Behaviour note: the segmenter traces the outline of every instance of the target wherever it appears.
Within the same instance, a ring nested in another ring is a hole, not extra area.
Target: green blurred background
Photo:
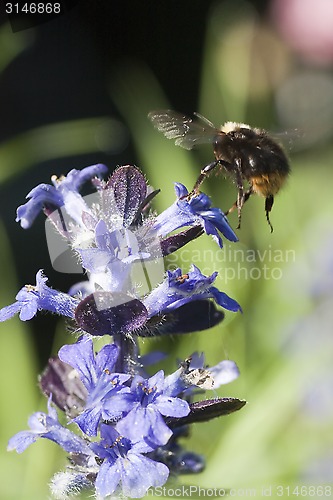
[[[161,211],[174,200],[173,181],[192,187],[201,166],[213,160],[211,148],[205,146],[189,153],[179,148],[155,131],[146,116],[151,109],[170,108],[189,113],[197,111],[218,124],[228,120],[245,122],[277,132],[291,159],[292,176],[277,198],[270,217],[275,230],[271,235],[264,215],[264,201],[254,196],[245,206],[237,245],[227,243],[221,252],[206,235],[186,247],[190,252],[180,252],[177,262],[185,270],[192,261],[207,273],[219,270],[218,287],[242,303],[243,315],[228,314],[223,324],[209,331],[171,339],[145,340],[142,350],[163,349],[171,355],[162,367],[172,372],[175,358],[183,359],[196,350],[205,352],[207,364],[213,365],[222,359],[236,360],[242,374],[238,380],[216,391],[219,396],[234,396],[249,402],[239,413],[196,426],[185,446],[207,456],[207,468],[201,475],[173,478],[172,485],[188,484],[208,488],[231,488],[232,497],[262,496],[262,487],[274,498],[297,496],[295,487],[304,485],[298,496],[313,498],[333,496],[317,487],[333,483],[333,307],[332,146],[333,124],[333,56],[315,57],[287,36],[278,11],[286,1],[231,1],[114,2],[79,1],[64,17],[14,33],[3,11],[0,20],[0,242],[0,307],[12,303],[16,293],[25,283],[33,283],[37,270],[43,267],[52,287],[66,290],[81,277],[54,272],[48,257],[42,217],[26,232],[15,222],[15,210],[33,186],[70,170],[102,161],[112,170],[119,164],[138,164],[154,187],[163,189],[154,206]],[[0,498],[6,500],[43,500],[49,497],[48,482],[53,473],[65,467],[66,457],[53,443],[42,440],[20,455],[5,452],[8,438],[27,427],[27,418],[33,411],[47,407],[37,388],[37,377],[49,357],[61,344],[72,341],[59,318],[41,315],[25,325],[16,318],[0,325]],[[230,181],[212,176],[202,188],[224,210],[234,202],[236,191]],[[234,213],[229,218],[233,228],[238,224]],[[324,2],[312,2],[315,10]]]

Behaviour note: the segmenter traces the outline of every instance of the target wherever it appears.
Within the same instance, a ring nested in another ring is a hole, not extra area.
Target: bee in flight
[[[225,214],[237,209],[238,215],[238,229],[240,228],[242,207],[253,193],[265,197],[265,208],[266,218],[272,233],[273,229],[270,221],[269,214],[273,206],[274,198],[286,180],[290,172],[288,160],[281,146],[263,129],[253,128],[246,124],[241,123],[227,122],[218,129],[207,119],[195,112],[195,118],[191,118],[171,110],[159,110],[150,112],[148,116],[155,127],[169,139],[175,139],[175,144],[186,149],[191,149],[198,144],[209,143],[213,145],[215,160],[202,168],[199,176],[191,192],[188,196],[191,197],[197,194],[200,186],[204,180],[216,167],[233,176],[238,190],[237,200]],[[244,186],[244,181],[250,185],[246,188]]]

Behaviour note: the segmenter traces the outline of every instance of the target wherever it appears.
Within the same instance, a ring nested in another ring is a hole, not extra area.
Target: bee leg
[[[238,188],[237,200],[236,205],[237,203],[238,220],[238,224],[236,228],[236,229],[240,229],[241,225],[241,213],[244,202],[245,196],[243,183],[241,166],[241,162],[240,158],[235,160],[236,168],[236,184]]]
[[[265,203],[265,207],[266,217],[268,223],[270,227],[271,233],[273,232],[273,227],[270,221],[269,214],[270,210],[271,211],[274,201],[274,197],[273,195],[269,195],[271,196],[266,197]]]
[[[191,199],[194,195],[198,194],[199,188],[200,186],[206,178],[210,174],[212,170],[219,166],[225,167],[230,164],[222,160],[215,160],[215,161],[207,165],[201,169],[201,172],[192,190],[187,196],[188,199]]]
[[[244,204],[249,198],[253,193],[252,186],[244,193],[243,198],[244,198],[243,200],[242,207]],[[234,203],[230,209],[225,212],[224,211],[225,215],[227,215],[233,211],[237,208],[238,208],[238,198]]]
[[[251,195],[252,194],[253,194],[252,186],[245,192],[244,196],[244,200],[243,204],[248,200]]]
[[[224,213],[227,215],[232,211],[237,208],[238,216],[238,224],[236,229],[240,229],[241,225],[241,214],[242,208],[245,202],[251,194],[250,190],[244,193],[243,181],[242,177],[241,164],[241,160],[237,158],[235,162],[236,172],[236,183],[238,190],[237,200],[227,212]]]
[[[202,184],[205,179],[213,169],[217,168],[216,167],[219,163],[218,161],[214,161],[203,168],[202,167],[201,172],[191,192],[185,197],[189,200],[198,193],[200,185]]]

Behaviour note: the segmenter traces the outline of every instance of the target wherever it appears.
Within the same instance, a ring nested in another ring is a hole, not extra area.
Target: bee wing
[[[288,129],[281,132],[269,132],[269,136],[275,140],[279,144],[287,151],[297,150],[299,145],[304,138],[304,132],[299,129]]]
[[[221,132],[207,119],[195,112],[195,119],[171,110],[158,110],[156,111],[151,111],[148,115],[154,126],[157,129],[165,135],[169,139],[175,139],[175,144],[189,150],[193,148],[197,144],[213,142],[216,136]]]

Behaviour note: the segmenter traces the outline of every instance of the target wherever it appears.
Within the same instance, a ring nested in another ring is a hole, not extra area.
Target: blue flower
[[[26,431],[22,431],[18,433],[9,440],[7,450],[10,451],[15,450],[19,453],[21,453],[39,438],[45,438],[55,442],[61,446],[66,452],[78,454],[82,454],[87,456],[92,455],[90,448],[84,440],[68,429],[64,427],[59,423],[56,410],[51,405],[51,398],[49,398],[48,405],[48,414],[41,412],[36,412],[30,417],[28,422],[30,430]]]
[[[174,204],[159,215],[157,217],[153,225],[153,230],[157,232],[160,236],[164,236],[181,227],[186,226],[200,225],[207,235],[211,235],[222,249],[223,243],[219,232],[223,234],[230,241],[238,241],[237,237],[231,228],[225,215],[219,208],[212,208],[210,198],[205,194],[200,192],[197,196],[192,196],[190,200],[187,199],[188,191],[184,185],[180,183],[175,183],[175,189],[178,199]]]
[[[81,428],[84,433],[91,436],[97,434],[99,424],[101,419],[108,420],[115,420],[121,416],[121,410],[117,405],[117,395],[129,392],[129,388],[121,385],[130,378],[129,374],[112,373],[117,359],[119,351],[117,346],[113,344],[104,346],[95,356],[92,340],[82,337],[76,344],[63,346],[59,351],[59,359],[76,369],[82,382],[86,388],[88,393],[84,411],[77,417],[72,420]]]
[[[211,369],[204,365],[204,357],[195,353],[180,364],[178,370],[166,377],[162,370],[149,378],[144,369],[145,360],[140,355],[137,337],[183,333],[210,328],[223,320],[222,307],[234,312],[242,310],[237,302],[213,286],[218,273],[206,276],[194,265],[186,275],[179,269],[165,273],[163,258],[206,232],[222,247],[222,237],[238,241],[222,211],[211,206],[210,199],[203,193],[188,196],[188,190],[180,183],[175,184],[177,201],[159,216],[149,213],[150,202],[158,192],[150,189],[143,174],[135,166],[118,167],[107,181],[95,178],[106,172],[106,166],[98,164],[79,170],[72,170],[66,177],[52,178],[53,185],[40,184],[28,194],[28,202],[17,209],[17,219],[23,228],[28,228],[42,209],[75,253],[87,274],[88,280],[73,287],[68,294],[51,289],[41,271],[36,274],[36,285],[25,285],[17,295],[15,303],[0,310],[0,322],[18,313],[23,321],[33,318],[40,309],[70,317],[80,333],[85,332],[75,344],[63,346],[39,379],[40,388],[49,398],[48,413],[38,412],[29,418],[29,430],[17,433],[9,442],[8,449],[21,453],[39,438],[46,438],[58,444],[69,454],[70,466],[67,471],[56,475],[51,486],[54,496],[65,498],[86,488],[92,489],[96,498],[107,498],[115,496],[143,497],[149,488],[164,485],[170,472],[194,473],[203,470],[204,462],[200,456],[184,450],[177,441],[185,435],[190,424],[211,419],[239,410],[246,403],[234,398],[216,398],[192,402],[192,393],[215,388],[238,377],[238,367],[231,361],[223,361]],[[88,203],[79,193],[80,186],[89,179],[97,190],[95,203]],[[76,434],[60,424],[51,400],[65,415],[68,421],[77,425]],[[95,353],[92,336],[112,335],[114,340]],[[50,250],[55,249],[55,259],[61,261],[68,248],[53,246],[53,241],[48,240]]]
[[[150,459],[142,454],[153,451],[153,448],[141,441],[138,442],[132,441],[122,436],[113,428],[102,423],[101,428],[101,442],[91,444],[92,449],[99,459],[103,461],[98,472],[95,485],[97,495],[104,498],[112,494],[120,489],[124,497],[139,498],[143,497],[146,493],[148,488],[162,486],[167,480],[169,473],[168,466]]]
[[[88,248],[76,249],[80,256],[82,261],[82,265],[90,274],[89,278],[91,282],[108,291],[120,291],[134,288],[130,281],[130,274],[133,269],[133,263],[137,261],[150,257],[150,253],[139,248],[137,239],[134,232],[126,229],[109,231],[104,220],[99,220],[95,227],[95,232],[94,247]]]
[[[0,321],[4,321],[11,318],[18,313],[21,320],[24,321],[32,319],[36,314],[38,310],[45,310],[59,314],[70,318],[74,318],[74,311],[78,304],[78,301],[69,295],[55,290],[47,286],[46,283],[47,279],[40,269],[36,276],[36,285],[26,285],[20,290],[16,296],[16,302],[10,305],[5,307],[0,310]]]
[[[234,361],[230,360],[224,360],[210,368],[209,366],[209,370],[214,380],[214,389],[218,388],[222,385],[227,384],[233,381],[238,378],[240,372],[239,371],[238,367]]]
[[[217,271],[210,276],[203,275],[197,267],[193,265],[191,271],[187,274],[183,274],[180,268],[173,271],[168,271],[168,275],[167,279],[150,293],[143,301],[148,311],[150,317],[171,311],[193,301],[212,298],[219,305],[226,309],[234,312],[241,311],[240,305],[226,294],[220,291],[212,285],[218,275]]]
[[[30,227],[40,211],[44,208],[48,216],[55,209],[65,206],[67,212],[77,223],[82,224],[82,212],[89,210],[83,199],[78,192],[82,184],[96,176],[107,173],[107,167],[101,164],[97,164],[80,170],[73,169],[68,173],[66,177],[57,178],[56,175],[52,177],[53,186],[48,184],[40,184],[30,191],[27,196],[29,201],[17,208],[17,216],[16,221],[21,223],[21,226],[25,229]]]
[[[165,445],[173,433],[166,425],[162,416],[178,417],[185,416],[189,413],[189,406],[187,402],[179,398],[164,394],[164,374],[162,369],[149,379],[145,379],[138,375],[134,377],[131,387],[131,392],[124,395],[118,407],[121,407],[126,416],[117,423],[117,429],[120,433],[133,441],[144,440],[149,443],[157,445]]]

